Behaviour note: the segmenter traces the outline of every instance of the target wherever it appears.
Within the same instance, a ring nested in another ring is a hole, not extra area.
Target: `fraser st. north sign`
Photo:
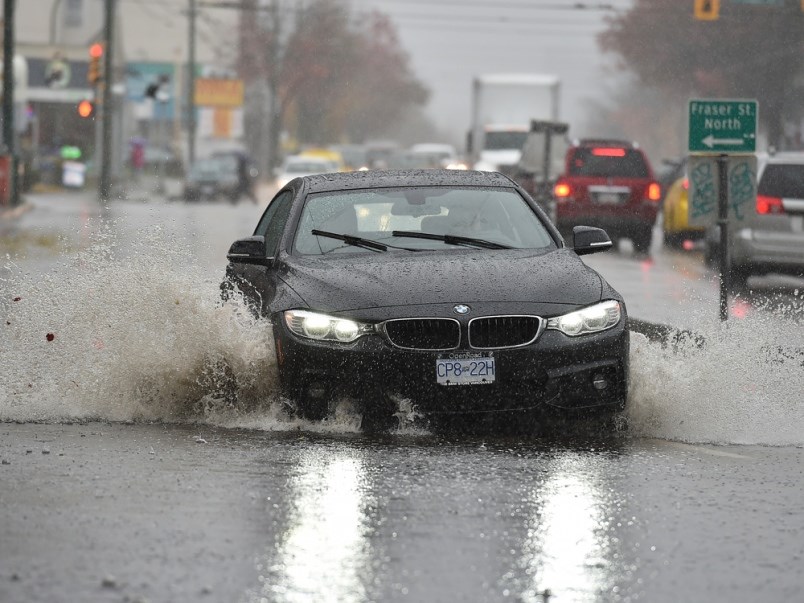
[[[712,99],[700,100],[694,99],[689,101],[689,128],[688,149],[690,153],[754,153],[756,149],[757,100],[718,100]]]

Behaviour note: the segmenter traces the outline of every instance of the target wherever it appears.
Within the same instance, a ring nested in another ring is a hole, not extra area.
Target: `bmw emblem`
[[[469,313],[471,308],[467,305],[463,304],[458,304],[453,307],[454,312],[460,315],[465,315]]]

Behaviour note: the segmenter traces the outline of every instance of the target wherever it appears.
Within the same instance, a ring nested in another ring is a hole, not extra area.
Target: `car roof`
[[[373,170],[313,175],[303,177],[305,187],[308,192],[325,192],[341,190],[352,190],[370,188],[379,188],[429,186],[470,186],[513,187],[514,183],[506,176],[500,173],[465,170],[411,169],[407,170]]]
[[[788,163],[799,164],[804,163],[804,152],[800,151],[783,151],[771,154],[765,153],[758,153],[757,156],[760,161],[767,163]]]

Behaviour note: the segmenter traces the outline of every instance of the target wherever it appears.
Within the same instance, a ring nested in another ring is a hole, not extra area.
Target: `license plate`
[[[214,193],[214,187],[209,185],[206,185],[201,187],[201,191],[203,195],[204,194],[209,195]]]
[[[474,385],[491,384],[496,380],[496,362],[493,354],[483,355],[471,355],[463,356],[457,354],[436,359],[436,369],[437,383],[441,385]]]
[[[804,232],[804,216],[791,216],[791,223],[792,231],[796,233],[800,233]]]
[[[609,204],[615,204],[620,203],[620,195],[616,193],[597,193],[596,199],[598,203]]]

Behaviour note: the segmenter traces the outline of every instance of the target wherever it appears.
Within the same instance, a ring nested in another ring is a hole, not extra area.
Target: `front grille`
[[[452,319],[423,318],[419,319],[402,319],[387,321],[384,325],[385,333],[392,344],[401,348],[431,350],[445,350],[457,348],[460,342],[460,326],[457,320]]]
[[[536,316],[496,316],[472,319],[469,324],[469,345],[473,348],[480,349],[503,348],[517,347],[527,345],[536,340],[542,328],[542,319]]]

